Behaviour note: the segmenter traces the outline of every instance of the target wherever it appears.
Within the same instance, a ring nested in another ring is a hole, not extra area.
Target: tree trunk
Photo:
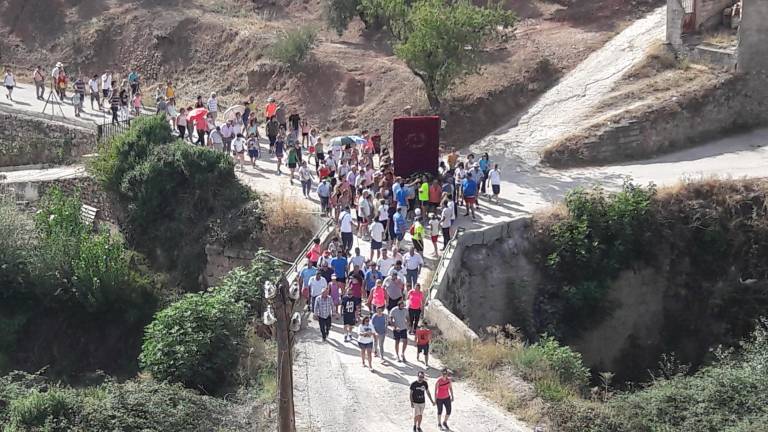
[[[275,299],[274,306],[277,319],[276,325],[276,331],[278,355],[277,361],[278,371],[278,398],[279,432],[295,432],[295,415],[293,395],[293,336],[289,328],[291,316],[293,312],[292,302],[288,296],[289,285],[286,280],[281,280],[278,287],[279,291]]]
[[[430,105],[431,109],[434,114],[439,114],[441,106],[441,101],[438,95],[434,91],[427,87],[426,92],[427,98]]]

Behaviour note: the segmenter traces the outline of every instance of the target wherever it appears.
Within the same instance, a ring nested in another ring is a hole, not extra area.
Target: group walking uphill
[[[141,114],[144,109],[142,94],[140,90],[140,75],[135,69],[131,69],[119,83],[113,76],[111,70],[104,71],[101,75],[97,74],[89,77],[79,72],[71,74],[62,63],[58,61],[49,73],[45,72],[42,66],[37,66],[31,73],[31,79],[35,88],[35,96],[37,100],[44,101],[48,104],[71,104],[74,116],[79,118],[85,111],[86,98],[90,101],[90,110],[95,114],[104,116],[111,112],[111,121],[115,123]],[[7,92],[7,99],[13,102],[13,90],[17,85],[15,76],[10,69],[6,67],[4,81]],[[46,89],[50,90],[46,96]]]
[[[454,149],[441,163],[437,175],[418,175],[407,178],[395,175],[386,146],[382,146],[377,130],[370,136],[363,130],[359,140],[330,139],[328,147],[316,146],[306,157],[314,156],[315,167],[310,169],[303,160],[300,168],[309,174],[305,177],[300,173],[304,195],[310,197],[311,189],[302,182],[317,177],[320,183],[315,190],[323,213],[335,222],[337,234],[325,245],[317,238],[307,254],[307,264],[300,272],[299,283],[308,308],[318,323],[322,342],[327,340],[334,325],[343,335],[344,343],[355,343],[359,350],[362,367],[376,373],[375,357],[384,367],[399,363],[407,364],[410,357],[408,346],[416,346],[416,363],[429,370],[429,355],[432,332],[423,322],[423,312],[428,298],[419,281],[426,263],[424,253],[437,257],[451,240],[459,217],[477,218],[478,198],[499,199],[501,172],[486,154],[476,161],[474,155],[461,156]],[[444,372],[435,387],[439,429],[447,430],[453,396],[448,370]],[[425,394],[429,395],[426,379],[420,371],[420,377],[410,388],[411,405],[414,411],[414,431],[420,431]],[[394,352],[385,351],[385,342],[390,337],[394,342]],[[299,152],[305,148],[298,143]]]

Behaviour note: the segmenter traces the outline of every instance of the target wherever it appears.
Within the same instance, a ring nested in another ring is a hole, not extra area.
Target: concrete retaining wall
[[[96,130],[57,121],[50,121],[34,116],[19,113],[4,108],[0,113],[0,162],[0,167],[32,165],[39,164],[65,164],[74,162],[84,155],[95,152],[96,146]]]
[[[640,159],[686,148],[731,133],[744,132],[752,128],[768,125],[768,75],[755,73],[730,76],[721,79],[711,86],[679,100],[671,100],[649,106],[640,107],[633,112],[620,113],[556,142],[544,152],[543,161],[554,167],[571,167]]]
[[[698,0],[696,3],[696,25],[698,30],[704,30],[714,28],[722,22],[722,13],[724,9],[730,6],[734,3],[734,0]]]
[[[742,19],[739,31],[739,70],[745,72],[764,72],[768,71],[768,1],[764,0],[743,0],[742,7]]]

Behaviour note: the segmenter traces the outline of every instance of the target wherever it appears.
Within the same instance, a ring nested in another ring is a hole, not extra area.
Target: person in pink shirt
[[[322,247],[320,243],[320,239],[316,237],[313,241],[313,244],[307,255],[308,260],[314,265],[316,266],[322,254]]]
[[[383,282],[380,278],[376,283],[370,294],[369,299],[369,303],[368,305],[370,310],[374,311],[381,307],[386,307],[386,299],[387,297],[386,290],[383,286]]]
[[[424,294],[421,290],[420,284],[416,283],[413,289],[408,292],[407,299],[409,318],[410,334],[415,334],[416,328],[418,325],[424,302]]]
[[[338,316],[340,313],[341,292],[345,291],[344,283],[338,282],[335,274],[331,276],[331,281],[329,284],[329,293],[332,299],[334,307],[335,312]]]

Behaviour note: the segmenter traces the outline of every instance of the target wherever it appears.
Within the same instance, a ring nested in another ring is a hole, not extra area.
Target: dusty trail
[[[653,43],[664,38],[666,7],[661,7],[642,19],[635,22],[615,37],[604,46],[593,53],[536,102],[517,122],[501,129],[472,146],[472,151],[495,153],[531,166],[539,161],[539,151],[555,138],[573,129],[608,92],[626,70],[643,58],[645,52]]]

